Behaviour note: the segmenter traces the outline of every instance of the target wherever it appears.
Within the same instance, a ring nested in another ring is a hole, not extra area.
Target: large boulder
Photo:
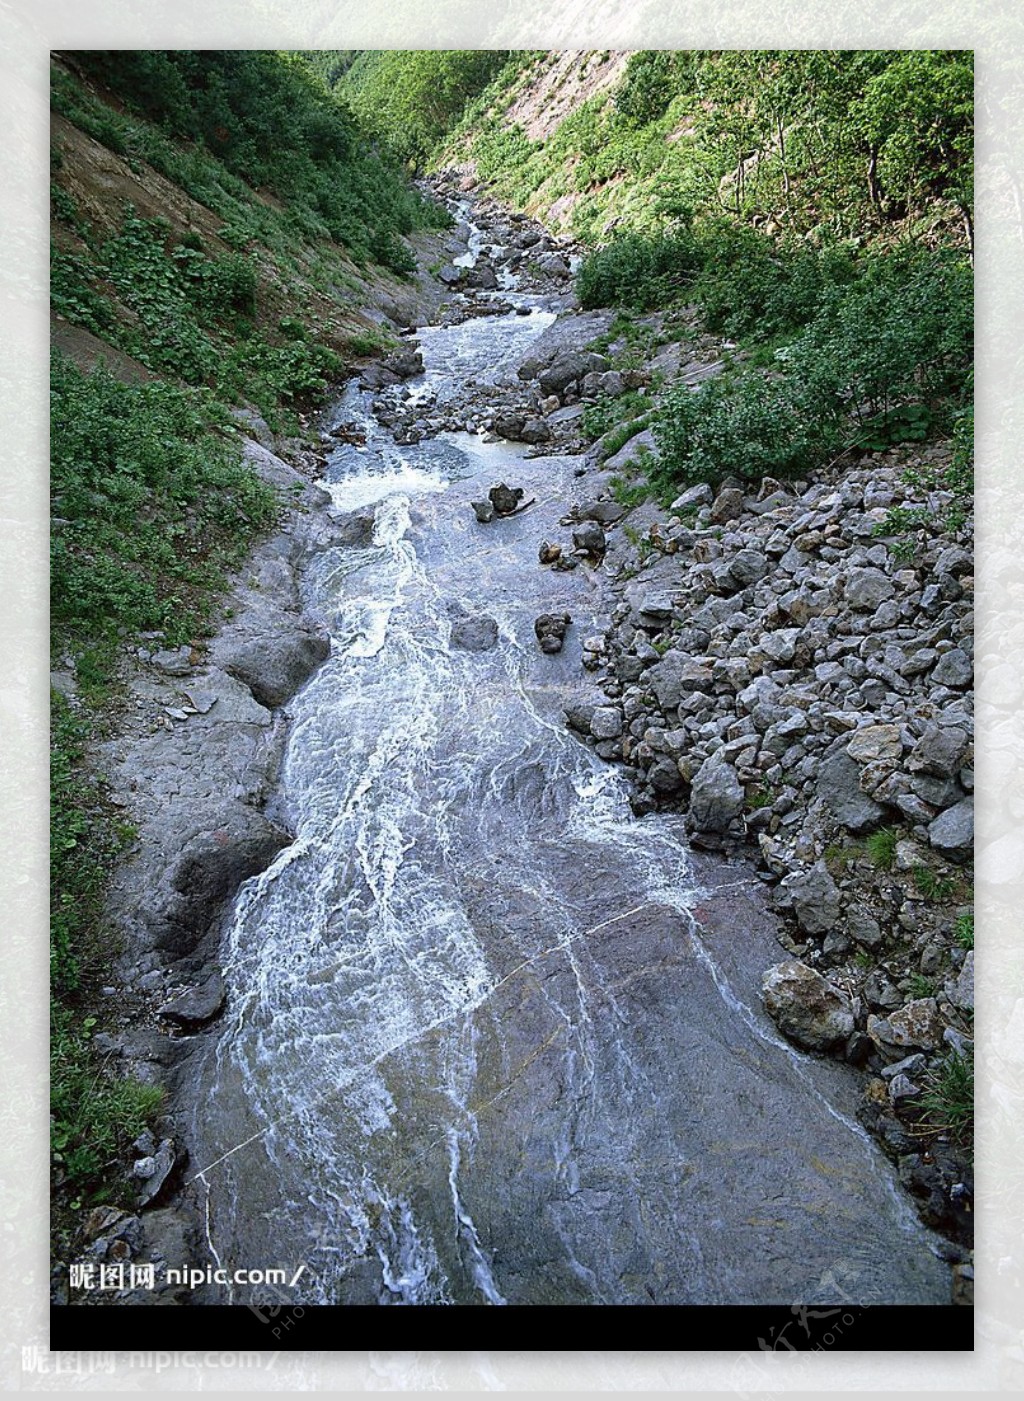
[[[330,654],[330,638],[311,623],[284,613],[274,623],[273,629],[259,634],[223,634],[212,650],[213,661],[223,670],[246,685],[260,704],[271,708],[285,704]]]
[[[817,972],[798,960],[787,960],[765,970],[762,986],[765,1009],[786,1037],[807,1050],[826,1052],[834,1050],[848,1039],[854,1030],[854,1019],[848,996]]]
[[[550,365],[540,371],[537,377],[541,390],[545,395],[554,394],[561,395],[572,382],[582,380],[585,375],[592,371],[602,372],[610,368],[609,362],[603,355],[586,351],[573,351],[557,355]]]
[[[783,880],[782,885],[790,894],[797,923],[808,934],[822,934],[833,928],[839,920],[841,909],[840,894],[824,862],[819,860],[809,871],[790,875]]]
[[[743,809],[744,790],[734,769],[718,750],[704,761],[693,780],[689,813],[690,826],[697,832],[724,832]]]

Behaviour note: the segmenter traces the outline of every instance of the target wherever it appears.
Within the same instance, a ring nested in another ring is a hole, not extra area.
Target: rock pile
[[[942,1165],[922,1164],[921,1120],[929,1121],[929,1093],[955,1057],[972,1051],[973,955],[956,936],[969,911],[973,821],[973,568],[966,530],[938,529],[951,498],[937,490],[923,498],[905,479],[908,451],[895,449],[813,483],[727,481],[716,491],[702,484],[682,494],[667,513],[645,503],[610,528],[606,568],[616,572],[618,601],[605,636],[584,642],[584,665],[596,673],[607,703],[567,706],[566,721],[604,757],[626,765],[638,815],[666,807],[685,812],[694,845],[739,853],[753,847],[786,925],[783,941],[791,957],[765,974],[765,1007],[786,1035],[806,1049],[840,1056],[873,1072],[862,1114],[896,1158],[928,1221],[964,1241],[970,1196],[970,1163],[957,1146],[942,1138]],[[910,540],[898,533],[889,511],[910,504],[927,506],[931,529]],[[939,446],[916,453],[917,478],[938,480],[949,454]]]

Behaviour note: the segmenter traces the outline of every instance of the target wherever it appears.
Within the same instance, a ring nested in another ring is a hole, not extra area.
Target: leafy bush
[[[670,389],[661,402],[654,429],[661,454],[656,473],[660,484],[716,482],[728,474],[755,481],[765,476],[794,476],[808,470],[829,446],[824,425],[808,412],[791,380],[754,371],[738,376],[722,376],[706,381],[695,391],[681,384]]]
[[[586,309],[607,306],[626,306],[642,312],[672,303],[692,281],[700,266],[700,252],[696,242],[690,234],[650,235],[629,234],[621,237],[588,256],[579,269],[576,287],[581,306]]]

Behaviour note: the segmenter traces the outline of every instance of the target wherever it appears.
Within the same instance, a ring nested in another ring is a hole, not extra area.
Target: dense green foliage
[[[692,217],[725,212],[742,221],[801,234],[813,230],[839,239],[906,223],[919,233],[953,225],[972,238],[973,56],[961,51],[749,51],[635,52],[617,89],[596,94],[573,109],[546,140],[531,141],[505,117],[511,94],[522,79],[522,63],[507,67],[468,114],[438,159],[472,156],[480,172],[506,199],[540,211],[569,195],[572,232],[588,243],[599,243],[609,231],[661,232]],[[534,54],[532,73],[539,78],[553,57]]]
[[[460,119],[469,100],[481,92],[505,64],[509,52],[497,50],[390,50],[386,51],[363,51],[339,73],[335,90],[344,93],[366,130],[373,134],[384,148],[401,160],[419,167]],[[329,69],[337,72],[340,64]]]
[[[224,567],[237,560],[249,538],[275,518],[276,498],[241,461],[233,442],[210,431],[217,421],[217,408],[206,396],[159,382],[132,386],[119,382],[101,368],[88,375],[55,354],[52,379],[51,480],[56,520],[52,548],[52,622],[59,636],[89,645],[141,630],[160,630],[177,641],[185,641],[200,622],[210,598],[222,583]]]
[[[329,95],[300,62],[286,55],[253,51],[96,51],[75,54],[76,65],[176,142],[187,142],[214,157],[225,170],[253,188],[266,188],[288,203],[293,218],[304,221],[309,236],[322,236],[343,244],[358,261],[373,260],[401,273],[412,270],[412,259],[398,236],[436,221],[436,209],[423,201],[377,153],[344,103]],[[92,117],[103,129],[92,133],[116,150],[130,153],[133,139],[107,108]],[[68,109],[67,83],[56,88],[59,109],[81,124],[81,111]],[[183,180],[179,182],[199,199],[204,197]],[[151,148],[138,153],[152,160]]]
[[[881,449],[895,442],[920,439],[933,429],[951,433],[969,395],[973,331],[970,269],[954,257],[911,249],[863,259],[854,272],[844,263],[841,278],[823,277],[813,311],[800,331],[775,348],[767,369],[754,357],[733,372],[706,382],[695,392],[681,386],[665,394],[656,431],[662,456],[658,471],[667,482],[716,481],[729,474],[751,479],[800,474],[850,448]],[[746,267],[740,281],[751,281]]]

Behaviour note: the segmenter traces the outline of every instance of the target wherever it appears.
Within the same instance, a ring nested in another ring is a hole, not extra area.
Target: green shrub
[[[581,306],[586,309],[608,306],[623,306],[642,311],[669,304],[691,283],[700,266],[700,255],[697,243],[690,234],[656,235],[627,234],[620,237],[585,258],[578,272],[576,288]]]
[[[728,474],[756,481],[767,475],[778,477],[798,475],[810,468],[829,447],[824,425],[809,414],[789,379],[754,371],[738,376],[722,376],[706,381],[696,391],[684,385],[675,386],[664,395],[653,427],[660,454],[656,475],[664,485],[719,481]]]

